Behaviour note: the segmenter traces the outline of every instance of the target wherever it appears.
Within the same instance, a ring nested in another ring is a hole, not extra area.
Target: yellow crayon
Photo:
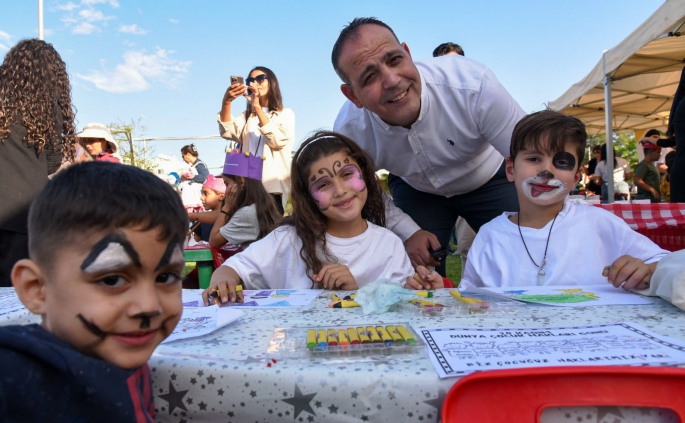
[[[357,334],[359,335],[359,339],[362,344],[369,343],[371,342],[371,340],[367,334],[366,330],[362,327],[357,327]]]
[[[378,343],[383,342],[375,328],[369,325],[366,329],[371,341],[374,343]]]
[[[430,306],[437,307],[442,307],[443,305],[442,304],[431,301],[419,299],[409,300],[410,303],[420,307],[426,307]]]
[[[341,301],[341,299],[336,295],[338,294],[332,293],[331,296],[332,300],[336,302]]]
[[[346,333],[347,332],[343,329],[339,329],[338,331],[338,335],[339,345],[344,346],[349,346],[350,343],[349,342]]]
[[[360,338],[358,335],[357,331],[353,328],[348,328],[347,331],[348,336],[351,344],[360,344]]]
[[[393,340],[396,343],[403,343],[404,341],[403,337],[399,334],[394,325],[389,325],[385,327],[389,335]]]
[[[393,340],[388,333],[386,329],[382,326],[377,326],[376,329],[382,340],[386,345],[391,345],[393,342]]]
[[[338,344],[338,342],[336,332],[334,329],[328,329],[328,345],[331,346],[337,346]]]
[[[430,298],[433,297],[433,292],[428,291],[424,290],[420,290],[418,291],[417,292],[417,296],[422,297]]]
[[[350,300],[340,300],[342,301],[332,302],[329,306],[329,307],[336,308],[349,308],[360,307],[360,306],[357,302]]]
[[[478,299],[467,297],[463,297],[459,291],[455,290],[450,290],[450,295],[457,300],[465,304],[474,305],[476,310],[481,308],[486,309],[490,306],[486,302]]]
[[[241,285],[237,285],[235,288],[236,292],[239,292],[243,290],[243,286]]]
[[[306,343],[308,349],[313,350],[316,346],[317,345],[316,340],[316,331],[313,329],[309,329],[307,333]]]
[[[399,324],[396,328],[399,333],[404,339],[407,343],[408,344],[415,344],[416,342],[414,338],[411,334],[404,326],[400,325]]]
[[[318,329],[317,342],[317,346],[322,347],[326,347],[328,344],[326,331],[322,329]]]

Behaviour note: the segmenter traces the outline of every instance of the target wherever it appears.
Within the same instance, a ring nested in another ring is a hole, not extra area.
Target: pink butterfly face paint
[[[342,161],[338,160],[334,160],[330,166],[316,166],[320,162],[327,158],[323,158],[313,164],[310,173],[310,192],[319,209],[325,211],[344,197],[346,192],[360,193],[366,190],[366,186],[360,169],[356,163],[349,157],[345,157]]]

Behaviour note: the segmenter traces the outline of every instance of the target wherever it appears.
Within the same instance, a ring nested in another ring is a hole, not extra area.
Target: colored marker
[[[372,341],[371,340],[367,334],[366,330],[362,327],[357,327],[356,331],[359,337],[359,339],[362,344],[370,343]]]
[[[399,324],[396,328],[397,332],[402,336],[407,344],[412,345],[416,344],[416,342],[414,338],[411,334],[404,326],[400,325]]]
[[[358,335],[357,331],[353,328],[348,328],[347,331],[348,337],[350,341],[350,343],[354,345],[356,344],[360,344],[360,338]]]
[[[430,298],[433,297],[433,292],[430,291],[420,290],[418,291],[417,292],[417,296],[422,297]]]
[[[309,329],[307,333],[306,344],[307,342],[307,347],[309,350],[313,350],[316,346],[317,345],[316,340],[316,331],[313,329]]]
[[[336,333],[337,332],[333,329],[328,329],[328,346],[336,346],[338,345],[338,341]]]
[[[472,305],[474,310],[483,309],[488,309],[489,307],[488,303],[484,301],[473,298],[467,297],[463,297],[458,290],[450,290],[450,295],[455,299],[465,304]]]
[[[377,326],[376,329],[382,340],[385,344],[387,346],[389,346],[393,344],[393,340],[388,333],[386,329],[382,326]]]
[[[385,327],[388,333],[395,343],[398,344],[404,343],[404,338],[399,334],[394,325],[389,325]]]
[[[332,302],[329,306],[329,307],[336,308],[349,308],[360,307],[360,306],[357,302],[350,300],[343,300],[336,302]]]
[[[368,334],[372,343],[379,343],[383,342],[375,328],[371,326],[369,326],[365,329]]]
[[[317,346],[322,348],[326,348],[328,344],[326,331],[322,329],[318,329],[317,342]]]
[[[338,335],[339,345],[342,346],[349,346],[350,344],[347,337],[346,332],[344,329],[339,329],[338,331]]]
[[[219,291],[217,288],[213,288],[212,292],[210,292],[209,296],[212,297],[218,297],[219,295]],[[236,285],[235,289],[236,293],[241,292],[243,289],[242,285]]]

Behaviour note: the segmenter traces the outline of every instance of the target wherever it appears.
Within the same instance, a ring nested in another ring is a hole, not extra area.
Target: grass
[[[456,254],[449,254],[446,259],[446,277],[449,279],[457,286],[461,278],[462,272],[462,266],[461,259],[460,255]]]

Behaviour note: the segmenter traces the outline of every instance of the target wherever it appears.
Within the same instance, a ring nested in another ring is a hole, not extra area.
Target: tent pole
[[[608,178],[607,185],[608,203],[614,203],[614,166],[613,143],[612,112],[611,87],[611,79],[606,70],[606,49],[603,53],[604,81],[605,105],[605,112],[606,126],[605,130],[606,136],[606,171]]]

